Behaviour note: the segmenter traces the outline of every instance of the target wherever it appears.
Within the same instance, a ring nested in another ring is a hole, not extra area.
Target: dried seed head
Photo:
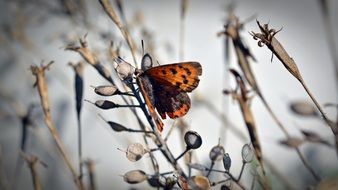
[[[134,143],[134,144],[129,145],[126,152],[126,156],[130,161],[135,162],[141,159],[143,155],[147,152],[144,148],[142,144],[138,143]]]
[[[228,153],[227,153],[223,155],[223,165],[225,170],[229,171],[229,170],[231,166],[231,159]]]
[[[225,184],[224,183],[221,187],[221,190],[230,190],[230,188]]]
[[[200,147],[202,143],[202,139],[198,133],[194,131],[188,131],[187,133],[186,131],[184,138],[187,148],[188,149],[196,149]]]
[[[131,78],[135,71],[135,69],[132,65],[120,58],[116,58],[118,59],[115,59],[115,61],[117,64],[116,71],[121,79],[123,80],[127,80],[127,79]]]
[[[97,100],[95,103],[96,106],[102,109],[112,109],[118,107],[116,106],[118,105],[113,102],[106,100]]]
[[[315,107],[310,102],[304,101],[295,101],[290,103],[290,109],[296,114],[302,116],[317,117],[318,115],[318,113]]]
[[[94,87],[94,92],[99,95],[104,96],[110,96],[115,95],[120,93],[120,92],[115,85],[109,85],[107,86],[100,86]]]
[[[211,150],[209,154],[210,161],[211,159],[214,163],[214,161],[218,161],[221,160],[225,152],[224,148],[222,147],[224,146],[219,145],[215,146],[211,149]]]
[[[130,171],[124,174],[123,177],[124,181],[130,184],[136,184],[144,181],[147,180],[147,175],[144,171],[140,170],[134,170]]]
[[[246,144],[242,147],[242,153],[241,151],[243,162],[246,162],[247,163],[252,161],[254,156],[254,152],[252,147],[250,145]]]
[[[126,127],[122,126],[122,125],[111,121],[107,121],[107,122],[113,130],[117,132],[125,131],[128,129]]]
[[[191,188],[191,189],[198,190],[207,190],[211,189],[211,188],[210,184],[209,179],[204,176],[200,175],[196,175],[198,176],[192,176],[188,181],[188,183]]]

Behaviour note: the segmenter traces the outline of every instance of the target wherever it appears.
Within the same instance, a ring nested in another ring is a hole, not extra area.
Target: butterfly
[[[167,114],[172,119],[184,116],[189,111],[191,104],[190,98],[187,93],[192,91],[199,85],[199,76],[202,75],[202,66],[197,62],[185,62],[175,63],[157,66],[153,66],[152,58],[149,54],[145,54],[142,59],[141,69],[137,69],[135,72],[136,78],[136,82],[139,87],[141,93],[148,108],[150,116],[154,119],[158,130],[161,132],[163,129],[163,124],[158,115],[159,114],[162,119],[166,119]],[[155,112],[155,108],[158,113]]]

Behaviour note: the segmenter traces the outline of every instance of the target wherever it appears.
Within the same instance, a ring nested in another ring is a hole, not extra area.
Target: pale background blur
[[[97,1],[87,1],[88,19],[92,26],[90,30],[72,21],[64,15],[54,15],[40,7],[29,5],[30,11],[35,13],[26,27],[26,35],[32,45],[28,47],[24,44],[10,39],[3,33],[1,43],[1,78],[0,82],[1,94],[7,94],[11,99],[1,99],[0,141],[4,168],[9,182],[11,183],[18,154],[21,135],[21,125],[10,103],[13,102],[23,110],[31,103],[39,103],[37,91],[31,87],[35,81],[28,68],[32,64],[40,64],[41,60],[55,61],[47,75],[49,91],[49,98],[54,121],[57,126],[67,150],[75,164],[77,160],[77,128],[73,82],[73,70],[67,65],[69,61],[75,62],[82,59],[77,53],[62,50],[68,44],[60,38],[65,34],[75,40],[88,32],[89,47],[95,51],[108,67],[112,64],[103,59],[111,39],[122,44],[121,56],[126,60],[132,62],[132,57],[113,22],[106,15]],[[333,62],[331,58],[322,16],[318,0],[286,0],[282,1],[254,0],[236,0],[235,13],[242,21],[257,13],[257,19],[263,23],[269,22],[272,28],[284,28],[276,36],[296,62],[308,86],[320,103],[337,103],[337,91],[335,80]],[[198,88],[191,93],[192,100],[197,96],[210,102],[221,112],[225,112],[230,119],[246,135],[248,135],[236,102],[221,95],[225,86],[235,87],[233,79],[226,76],[224,48],[224,38],[215,35],[222,30],[229,1],[214,1],[190,0],[185,24],[185,60],[199,61],[203,67],[203,74]],[[138,128],[137,123],[130,111],[120,109],[103,111],[85,102],[82,111],[83,133],[83,148],[84,158],[89,158],[95,161],[97,185],[99,189],[127,189],[133,187],[147,190],[149,186],[146,182],[131,186],[123,182],[121,175],[130,170],[141,169],[147,172],[152,172],[148,156],[135,163],[128,161],[123,153],[116,148],[126,149],[129,144],[137,142],[144,143],[140,134],[114,133],[96,114],[101,113],[105,118],[122,124],[131,128]],[[294,100],[310,100],[301,86],[286,70],[276,57],[270,63],[271,53],[266,47],[260,48],[248,33],[250,31],[258,32],[258,25],[253,20],[245,24],[242,36],[258,61],[251,64],[261,89],[273,109],[293,136],[301,137],[300,129],[306,129],[315,132],[333,144],[333,136],[329,128],[320,120],[296,116],[289,111],[288,103]],[[154,35],[156,46],[157,58],[162,64],[183,61],[178,59],[180,1],[155,1],[145,0],[133,1],[123,1],[128,21],[132,19],[135,13],[141,11],[144,16],[144,24]],[[284,136],[265,109],[257,97],[252,100],[252,104],[265,159],[270,161],[295,189],[303,189],[310,184],[315,185],[311,176],[301,163],[294,151],[278,144]],[[231,172],[237,177],[241,166],[241,148],[244,143],[230,132],[225,133],[223,124],[204,107],[193,104],[189,112],[183,119],[203,137],[203,146],[196,151],[199,163],[209,165],[209,150],[218,143],[219,136],[232,160]],[[48,164],[48,168],[39,167],[39,174],[42,178],[44,189],[76,189],[56,149],[52,145],[50,135],[42,119],[40,106],[33,113],[37,127],[32,130],[28,143],[27,150]],[[300,148],[311,164],[321,176],[337,175],[338,169],[336,153],[334,149],[315,144],[306,144]],[[94,86],[108,84],[94,69],[87,64],[85,70],[85,87],[84,98],[93,101],[103,98],[94,93],[90,85]],[[18,8],[15,2],[0,1],[2,31],[7,27],[3,23],[13,24],[16,20],[12,12]],[[16,182],[17,189],[33,189],[29,169],[24,165]],[[335,36],[334,40],[338,45],[338,12],[338,1],[331,0],[329,9]],[[168,143],[176,157],[182,152],[178,130],[175,129]],[[160,153],[155,153],[161,161],[161,172],[171,169]],[[248,168],[242,182],[247,188],[250,184],[250,173]],[[330,118],[336,118],[336,110],[327,107],[326,112]],[[231,48],[231,68],[237,68],[235,56]],[[136,32],[132,34],[139,48],[142,38]],[[285,186],[276,178],[272,182],[278,190]],[[167,121],[163,134],[165,135],[173,121]],[[102,32],[112,34],[105,39],[99,37]],[[110,100],[122,103],[121,98],[113,96]],[[222,179],[220,175],[215,175],[215,180]],[[221,161],[216,167],[222,168]],[[138,54],[138,62],[142,58]]]

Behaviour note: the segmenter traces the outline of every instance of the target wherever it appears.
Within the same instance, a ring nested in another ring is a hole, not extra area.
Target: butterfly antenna
[[[142,56],[144,56],[144,42],[145,41],[141,40],[142,52]]]

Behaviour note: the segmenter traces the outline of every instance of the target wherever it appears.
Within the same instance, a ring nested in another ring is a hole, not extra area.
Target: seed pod
[[[127,80],[125,79],[131,78],[135,71],[135,69],[132,65],[125,61],[120,58],[118,58],[114,60],[118,63],[118,64],[116,68],[115,67],[116,71],[122,80]]]
[[[214,161],[218,161],[221,160],[225,152],[224,148],[222,147],[224,146],[219,145],[215,146],[211,149],[211,150],[209,154],[210,161],[211,159],[214,163]]]
[[[247,163],[252,161],[254,156],[254,154],[253,150],[251,146],[247,144],[245,144],[242,148],[242,157],[243,161]]]
[[[113,102],[106,100],[97,100],[95,103],[96,106],[102,109],[112,109],[118,107],[116,106],[118,105]]]
[[[120,93],[120,92],[115,85],[110,85],[106,86],[100,86],[94,87],[94,92],[99,95],[104,96],[112,96]]]
[[[123,177],[124,181],[130,184],[136,184],[144,181],[147,180],[147,175],[144,171],[140,170],[134,170],[130,171],[124,174]]]
[[[228,153],[227,153],[223,155],[223,165],[225,170],[229,171],[229,170],[231,166],[231,159]]]
[[[107,122],[113,130],[117,132],[125,131],[128,129],[122,125],[115,122],[109,121],[107,121]]]
[[[134,143],[134,144],[129,145],[126,152],[126,156],[130,161],[135,162],[141,159],[143,155],[147,152],[144,148],[142,144],[138,143]]]
[[[200,175],[196,175],[198,176],[192,176],[188,181],[188,183],[191,187],[191,189],[198,190],[207,190],[211,189],[211,188],[210,184],[209,179],[204,176]]]
[[[315,107],[310,103],[306,101],[293,101],[295,102],[291,102],[290,107],[291,110],[296,114],[301,116],[316,117],[318,116],[318,113]]]
[[[185,133],[184,139],[188,150],[189,149],[196,149],[200,147],[202,143],[202,139],[198,133],[194,131],[189,131]]]

